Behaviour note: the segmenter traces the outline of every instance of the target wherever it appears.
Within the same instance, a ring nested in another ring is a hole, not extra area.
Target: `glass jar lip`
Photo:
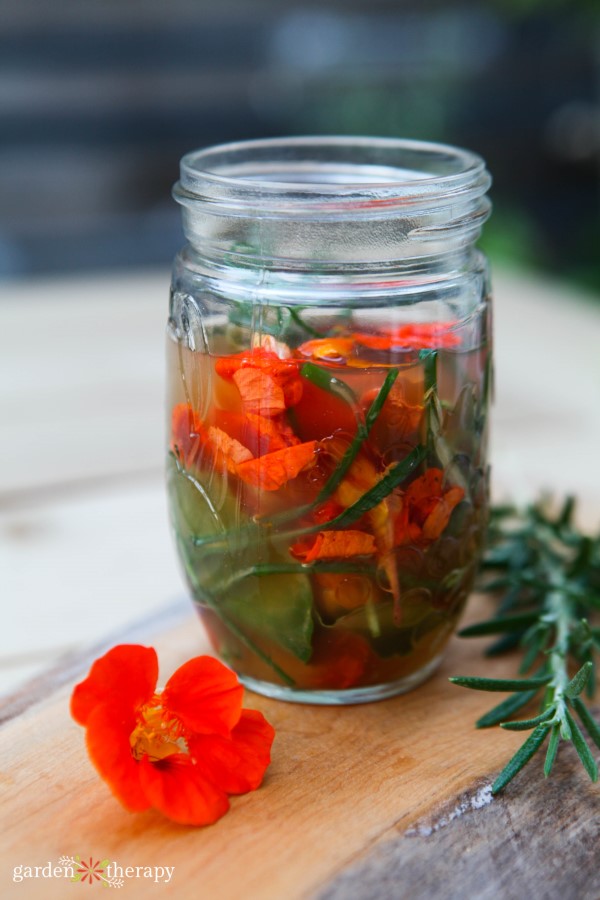
[[[346,208],[356,211],[357,207],[374,209],[442,205],[452,202],[456,195],[470,195],[473,199],[486,193],[492,183],[484,161],[477,153],[453,145],[408,139],[355,136],[300,136],[243,141],[216,145],[191,151],[182,158],[180,179],[174,188],[174,198],[187,207],[199,201],[209,201],[231,207],[269,210],[292,202],[297,211],[304,207],[314,209],[318,204],[321,214],[329,209],[338,213]]]

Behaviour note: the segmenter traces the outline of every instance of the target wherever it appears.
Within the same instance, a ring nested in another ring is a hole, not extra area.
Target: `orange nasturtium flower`
[[[157,693],[158,662],[155,649],[137,645],[118,645],[94,662],[87,678],[75,687],[71,700],[72,717],[87,729],[87,747],[92,762],[119,801],[131,812],[155,808],[177,823],[191,825],[206,825],[214,822],[227,812],[229,805],[228,795],[245,793],[259,787],[269,763],[274,730],[259,711],[242,709],[243,689],[234,673],[216,659],[202,655],[185,663],[168,680],[162,693]]]

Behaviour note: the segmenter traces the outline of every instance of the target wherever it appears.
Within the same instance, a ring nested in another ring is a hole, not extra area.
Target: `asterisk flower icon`
[[[91,856],[88,863],[82,860],[79,861],[74,879],[85,883],[87,880],[91,885],[95,881],[104,881],[104,866],[108,863],[108,860],[98,861],[94,862]]]

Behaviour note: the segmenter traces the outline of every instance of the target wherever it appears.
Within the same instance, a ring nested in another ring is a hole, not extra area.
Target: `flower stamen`
[[[133,757],[139,761],[143,756],[148,756],[151,762],[159,761],[174,754],[188,753],[185,729],[180,720],[168,713],[162,706],[160,695],[155,694],[149,703],[140,708],[138,715],[138,721],[130,737],[130,743]]]

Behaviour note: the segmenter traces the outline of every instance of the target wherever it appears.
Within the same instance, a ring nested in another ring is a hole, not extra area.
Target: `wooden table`
[[[277,729],[272,764],[261,790],[233,800],[230,814],[208,830],[177,827],[151,813],[131,816],[119,807],[87,762],[82,730],[68,718],[68,694],[101,651],[122,640],[155,645],[165,677],[186,658],[208,650],[206,639],[185,598],[167,528],[163,485],[163,340],[168,274],[160,272],[104,278],[6,285],[0,289],[0,390],[2,441],[0,476],[0,595],[3,601],[3,627],[0,637],[0,687],[5,695],[0,739],[3,823],[1,896],[61,899],[82,889],[58,877],[12,881],[14,866],[55,866],[61,856],[75,854],[142,870],[175,866],[171,878],[125,878],[124,895],[236,900],[423,898],[599,899],[599,787],[588,783],[570,747],[562,747],[556,775],[545,785],[538,760],[500,799],[490,800],[489,782],[521,740],[517,733],[473,730],[473,722],[489,705],[488,698],[450,686],[447,676],[482,672],[482,641],[454,640],[438,674],[413,694],[372,705],[343,709],[290,706],[247,693],[245,704],[262,710]],[[600,322],[598,306],[564,288],[516,274],[496,275],[497,398],[493,456],[496,496],[532,497],[542,486],[578,494],[581,524],[597,527],[600,495],[599,452]],[[474,597],[466,618],[474,620],[485,614],[485,601]],[[514,672],[512,660],[501,660],[485,671]]]

